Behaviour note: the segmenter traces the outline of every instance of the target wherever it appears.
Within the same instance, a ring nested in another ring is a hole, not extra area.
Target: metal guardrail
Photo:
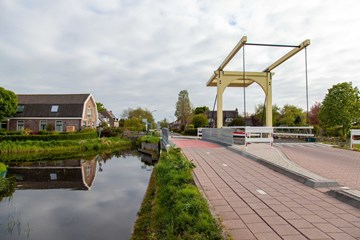
[[[353,145],[356,144],[360,144],[360,130],[356,130],[352,129],[353,130],[350,130],[351,135],[350,138],[350,148],[353,149]]]

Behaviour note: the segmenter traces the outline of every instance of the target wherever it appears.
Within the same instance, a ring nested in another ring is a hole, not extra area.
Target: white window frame
[[[92,110],[90,106],[88,106],[87,111],[87,115],[88,119],[91,119],[92,117]]]
[[[63,121],[61,120],[56,120],[55,123],[55,131],[59,132],[63,132]],[[59,124],[57,123],[61,123],[61,125]]]
[[[25,121],[23,120],[18,120],[17,123],[17,131],[21,131],[25,129]],[[22,123],[22,125],[19,125],[19,123]]]
[[[46,130],[47,122],[46,120],[40,120],[39,123],[39,131],[41,131]],[[44,128],[41,127],[43,126],[42,123],[45,123]]]
[[[83,127],[87,127],[87,121],[83,121]]]

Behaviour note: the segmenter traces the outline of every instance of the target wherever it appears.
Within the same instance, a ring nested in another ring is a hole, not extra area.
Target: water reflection
[[[0,204],[0,239],[129,239],[136,216],[146,189],[152,168],[145,156],[135,155],[131,153],[118,153],[114,155],[108,154],[98,155],[88,160],[82,159],[72,159],[68,160],[12,163],[7,166],[7,177],[16,176],[16,190],[11,197],[4,197]]]
[[[17,183],[16,185],[17,189],[62,189],[85,190],[89,190],[91,187],[95,178],[96,168],[96,162],[98,157],[95,157],[91,160],[68,160],[52,161],[30,162],[9,164],[8,169],[8,174],[15,176]]]

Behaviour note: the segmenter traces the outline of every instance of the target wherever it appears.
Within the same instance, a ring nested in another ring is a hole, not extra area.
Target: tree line
[[[273,121],[273,126],[300,126],[311,125],[320,131],[328,131],[334,128],[340,129],[341,137],[347,137],[349,133],[350,128],[355,127],[360,125],[360,93],[358,87],[353,87],[351,82],[342,82],[334,85],[329,89],[322,102],[314,102],[308,114],[301,108],[294,105],[287,104],[282,107],[275,105],[272,106]],[[201,127],[212,127],[206,113],[210,109],[206,106],[202,106],[194,108],[191,104],[187,90],[182,90],[179,93],[175,108],[176,124],[180,131]],[[145,126],[144,119],[150,128],[156,128],[156,124],[151,110],[139,108],[133,109],[129,108],[122,113],[119,125],[124,128],[137,131],[143,131]],[[239,115],[226,124],[229,126],[242,126],[246,125],[261,126],[265,125],[265,115],[266,109],[264,104],[258,104],[255,109],[255,112],[247,116]],[[0,87],[0,122],[14,115],[17,109],[17,99],[16,94],[11,91]],[[169,127],[175,123],[170,123],[166,118],[160,122],[161,127]],[[97,103],[98,111],[107,110],[102,103]]]
[[[314,126],[318,133],[321,131],[329,131],[334,128],[339,129],[341,137],[347,137],[351,128],[360,126],[360,93],[358,87],[353,87],[351,82],[343,82],[332,86],[328,91],[322,102],[315,102],[311,107],[309,112],[304,111],[303,109],[294,105],[287,104],[282,107],[275,105],[272,106],[273,121],[273,126],[304,126],[309,125]],[[206,114],[209,109],[207,106],[193,108],[189,99],[187,90],[180,91],[176,107],[175,116],[178,118],[176,122],[180,131],[193,128],[206,127],[212,127],[211,122]],[[240,115],[232,119],[232,121],[227,123],[228,126],[243,126],[247,125],[258,126],[265,126],[265,117],[266,108],[264,104],[258,104],[255,108],[255,112],[246,116]],[[167,119],[163,119],[162,125],[168,125]]]

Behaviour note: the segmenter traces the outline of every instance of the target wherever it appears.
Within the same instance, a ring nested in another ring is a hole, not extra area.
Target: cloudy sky
[[[188,90],[192,106],[213,106],[217,88],[205,86],[214,71],[243,36],[247,36],[248,42],[298,45],[306,39],[311,39],[311,44],[308,48],[309,106],[322,99],[332,85],[341,82],[352,82],[354,86],[360,87],[360,4],[357,0],[337,1],[333,0],[321,1],[231,0],[216,1],[206,0],[105,0],[79,1],[67,0],[50,1],[32,0],[0,0],[0,86],[18,93],[92,93],[96,101],[101,102],[119,117],[124,109],[142,107],[152,111],[157,121],[166,118],[173,121],[178,94],[182,90]],[[305,72],[305,55],[304,50],[274,70],[273,87],[273,103],[278,105],[293,104],[306,109]],[[291,49],[245,46],[245,71],[261,71]],[[243,88],[227,88],[224,97],[224,109],[230,110],[238,108],[241,113],[244,109]],[[265,96],[259,86],[254,84],[245,90],[247,112],[253,112],[256,104],[263,103]],[[225,70],[242,70],[242,52],[239,53]]]

